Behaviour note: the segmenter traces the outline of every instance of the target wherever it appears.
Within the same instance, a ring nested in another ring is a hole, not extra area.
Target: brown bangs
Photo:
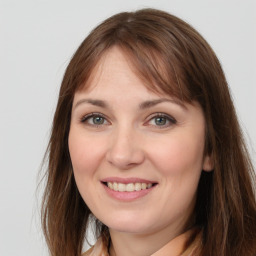
[[[127,13],[115,16],[107,20],[94,30],[85,40],[76,53],[81,62],[76,64],[76,67],[80,68],[75,76],[77,81],[71,85],[75,91],[86,87],[90,82],[90,77],[101,59],[110,48],[117,46],[122,50],[136,75],[140,78],[148,89],[156,93],[163,93],[189,103],[196,99],[196,95],[202,93],[195,92],[195,88],[191,89],[192,83],[189,73],[194,73],[190,68],[188,63],[191,57],[184,59],[184,52],[188,51],[184,43],[178,43],[182,40],[173,35],[167,28],[157,23],[152,23],[151,26],[143,20],[143,17],[136,17],[136,14]],[[119,16],[119,23],[116,22],[117,16]],[[111,24],[112,20],[115,20],[115,23]],[[109,29],[110,24],[113,29]],[[93,38],[90,37],[93,33]]]

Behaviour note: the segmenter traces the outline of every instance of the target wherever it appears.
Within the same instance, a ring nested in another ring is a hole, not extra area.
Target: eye
[[[166,117],[165,117],[159,116],[161,117],[155,117],[154,120],[155,124],[159,126],[166,125],[167,121],[168,121]]]
[[[93,124],[97,125],[101,125],[104,124],[104,120],[105,121],[103,117],[97,116],[90,118],[93,120],[91,120]]]
[[[98,113],[91,113],[87,115],[83,117],[82,116],[81,122],[86,124],[87,125],[94,126],[96,127],[105,125],[109,124],[109,123],[106,118],[102,114]]]
[[[165,128],[170,126],[174,124],[176,124],[177,121],[175,119],[168,115],[161,113],[156,113],[158,114],[154,114],[154,116],[150,118],[149,122],[148,120],[148,125],[152,126],[156,126],[160,128]]]

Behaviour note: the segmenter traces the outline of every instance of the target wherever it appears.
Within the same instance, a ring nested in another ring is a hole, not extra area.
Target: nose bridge
[[[124,125],[116,127],[112,133],[109,148],[107,154],[107,160],[118,168],[121,169],[126,169],[143,162],[144,158],[143,148],[141,147],[138,131],[131,125]]]

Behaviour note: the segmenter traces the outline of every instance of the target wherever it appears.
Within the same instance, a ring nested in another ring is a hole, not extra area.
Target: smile
[[[151,183],[138,183],[140,182],[133,183],[123,184],[125,183],[111,182],[107,182],[106,184],[108,188],[110,188],[112,190],[122,192],[131,192],[145,190],[150,188],[154,185]]]
[[[108,196],[119,201],[129,202],[137,199],[142,198],[148,194],[157,187],[158,183],[158,182],[152,180],[148,180],[140,178],[132,177],[127,178],[115,177],[109,177],[101,180],[101,184],[102,184]]]

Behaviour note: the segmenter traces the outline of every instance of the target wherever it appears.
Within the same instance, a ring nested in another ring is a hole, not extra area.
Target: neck
[[[182,231],[175,231],[171,233],[169,229],[167,228],[158,233],[141,235],[128,233],[119,232],[110,230],[111,241],[110,252],[109,250],[110,256],[131,256],[129,255],[138,256],[146,256],[151,255],[158,251],[161,253],[156,255],[166,255],[166,252],[161,252],[163,247],[168,244],[168,251],[173,253],[178,251],[177,255],[180,255],[181,250],[184,249],[184,244],[188,238],[189,232],[184,235],[178,236],[184,232]]]

